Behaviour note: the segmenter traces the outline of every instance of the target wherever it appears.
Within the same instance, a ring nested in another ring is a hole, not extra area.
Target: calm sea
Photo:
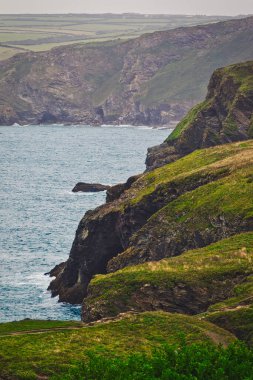
[[[129,176],[143,171],[147,147],[161,143],[171,131],[138,127],[99,127],[77,126],[53,126],[0,127],[1,170],[0,177],[0,321],[9,321],[27,318],[54,319],[80,319],[80,307],[58,303],[56,298],[52,299],[47,289],[50,279],[44,274],[57,264],[67,259],[78,223],[86,211],[105,202],[105,193],[82,193],[74,194],[70,191],[78,181],[115,184],[126,180]]]

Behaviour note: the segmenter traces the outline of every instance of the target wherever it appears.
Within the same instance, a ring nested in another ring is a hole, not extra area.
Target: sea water
[[[78,223],[87,210],[97,207],[105,201],[105,193],[72,193],[71,190],[77,182],[96,182],[110,185],[126,181],[129,176],[142,172],[145,168],[146,148],[160,143],[170,134],[170,130],[126,126],[122,127],[106,126],[100,127],[78,126],[15,126],[9,127],[0,127],[0,158],[1,162],[0,179],[0,321],[20,320],[25,318],[74,320],[80,318],[80,306],[58,303],[58,298],[52,298],[47,289],[51,278],[44,275],[57,264],[67,259]]]

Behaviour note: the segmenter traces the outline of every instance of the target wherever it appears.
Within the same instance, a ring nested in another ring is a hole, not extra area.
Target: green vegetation
[[[171,301],[167,307],[168,311],[185,309],[189,312],[198,312],[198,306],[195,310],[191,308],[195,301],[200,306],[215,303],[220,298],[229,298],[223,304],[229,304],[253,297],[253,272],[252,264],[253,258],[253,233],[250,232],[233,236],[233,237],[220,241],[204,248],[189,251],[179,256],[155,262],[149,262],[122,269],[110,274],[95,276],[90,284],[89,291],[90,296],[85,299],[85,309],[95,310],[104,316],[113,316],[124,310],[142,310],[142,301],[139,306],[135,296],[144,292],[143,287],[148,289],[156,289],[150,299],[151,304],[148,304],[148,293],[143,296],[146,300],[143,307],[148,308],[154,307],[152,301],[156,294],[160,294],[160,308],[162,303],[162,294],[166,294],[165,301],[166,306],[166,299]],[[185,298],[181,301],[173,293],[178,284],[183,288],[189,299],[189,305],[185,304]],[[238,285],[230,279],[243,278],[243,283]],[[231,299],[231,293],[237,297]],[[200,289],[204,289],[202,296]],[[215,305],[214,310],[219,306]]]
[[[153,192],[160,186],[168,187],[169,183],[173,184],[176,181],[185,180],[188,178],[192,180],[197,179],[197,178],[206,174],[213,175],[222,171],[229,173],[229,171],[237,168],[236,163],[239,165],[247,165],[251,160],[253,145],[253,141],[248,141],[245,143],[240,143],[229,144],[207,149],[197,150],[190,154],[174,162],[161,167],[143,175],[130,189],[127,194],[127,200],[132,204],[136,204]]]
[[[187,344],[205,342],[214,342],[218,344],[228,345],[234,341],[234,336],[208,322],[199,320],[193,317],[161,312],[146,312],[138,315],[131,314],[123,316],[118,320],[78,328],[74,322],[73,328],[62,330],[51,327],[51,331],[41,332],[43,331],[29,333],[25,332],[17,335],[9,333],[9,336],[5,335],[0,336],[0,376],[11,376],[16,379],[25,380],[36,379],[40,376],[51,376],[66,373],[74,362],[86,360],[91,353],[100,354],[111,359],[116,356],[125,357],[132,354],[143,353],[150,355],[152,350],[166,344],[179,344],[185,336],[184,340]],[[35,322],[30,321],[31,330],[34,330],[34,324],[41,330],[48,327],[48,321]],[[29,320],[19,324],[25,323],[24,329],[29,328]],[[6,331],[3,325],[2,330]],[[10,331],[9,324],[7,330]]]
[[[0,44],[7,45],[3,48],[9,52],[4,54],[0,52],[0,60],[18,53],[20,48],[33,51],[45,51],[57,46],[76,43],[85,43],[115,39],[123,39],[137,37],[144,33],[175,28],[181,26],[189,26],[228,19],[230,17],[218,17],[194,16],[190,18],[186,16],[150,16],[130,14],[120,15],[108,15],[68,14],[62,15],[0,15]]]
[[[252,375],[253,357],[253,350],[248,349],[243,343],[233,343],[226,349],[205,343],[203,344],[196,344],[188,346],[183,344],[179,346],[162,346],[160,350],[154,351],[151,357],[144,354],[132,355],[125,359],[119,358],[106,358],[98,355],[90,354],[88,363],[76,363],[67,375],[55,376],[51,380],[110,380],[114,379],[121,380],[153,380],[157,379],[170,380],[202,380],[206,379],[211,380],[249,380],[253,379]]]
[[[151,80],[142,85],[141,92],[138,98],[143,104],[150,107],[164,102],[183,101],[187,100],[194,105],[205,97],[207,89],[207,82],[211,75],[215,69],[229,65],[233,63],[240,62],[252,59],[253,55],[252,35],[240,32],[229,41],[226,40],[222,41],[220,35],[219,43],[208,47],[202,50],[201,56],[198,49],[190,52],[187,50],[183,52],[183,58],[178,62],[173,62],[162,68],[155,74]],[[176,54],[180,54],[175,46],[166,49]],[[225,31],[220,30],[220,34]]]
[[[248,302],[245,304],[242,303],[236,306],[225,307],[225,302],[223,308],[219,311],[211,311],[204,314],[204,319],[205,319],[217,325],[222,327],[236,335],[240,339],[244,341],[253,348],[253,307],[252,303],[253,295],[253,291],[250,296],[246,301]],[[214,309],[213,305],[210,309]],[[221,304],[218,305],[221,306]]]
[[[195,230],[203,231],[205,228],[216,229],[215,221],[219,215],[225,220],[227,224],[233,224],[233,220],[240,220],[242,224],[253,217],[253,206],[249,201],[251,195],[253,191],[253,183],[248,180],[253,174],[252,166],[237,171],[226,178],[210,183],[180,197],[161,210],[149,220],[155,224],[155,220],[163,215],[165,222],[165,228],[170,223],[177,224],[179,229],[184,223],[184,228],[188,229],[189,233]]]
[[[14,333],[24,332],[28,331],[32,332],[33,331],[35,332],[39,330],[56,329],[62,329],[72,327],[72,328],[77,327],[83,326],[84,325],[80,322],[64,321],[55,321],[47,320],[49,321],[41,320],[32,320],[26,319],[28,320],[10,322],[6,323],[1,323],[0,326],[0,336],[7,334]]]

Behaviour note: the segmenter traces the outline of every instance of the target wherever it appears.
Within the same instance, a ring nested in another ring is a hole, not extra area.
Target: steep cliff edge
[[[99,273],[104,274],[127,266],[178,255],[190,249],[202,247],[240,232],[251,231],[253,227],[251,213],[252,172],[253,156],[253,141],[245,141],[196,151],[169,164],[138,176],[131,177],[127,183],[110,189],[108,196],[108,203],[86,213],[79,225],[68,260],[51,271],[51,275],[56,277],[51,283],[49,288],[54,296],[59,295],[59,300],[79,304],[87,294],[87,287],[92,277]],[[208,133],[205,140],[205,144],[212,145],[215,141],[220,144],[219,136],[227,141],[227,137],[244,140],[252,135],[252,61],[221,69],[212,76],[208,97],[217,108],[214,118],[224,121],[216,128],[212,129],[213,123],[208,124]],[[192,138],[192,145],[200,143],[195,138],[195,124],[199,119],[199,115],[191,124],[179,124],[169,141],[190,141],[179,136],[175,138],[180,132],[184,138],[187,131]],[[203,109],[201,116],[204,132],[210,110]],[[197,113],[193,110],[189,114],[187,120]],[[224,104],[229,105],[229,117]],[[211,139],[216,134],[217,139]],[[219,126],[223,126],[222,133]]]
[[[0,125],[39,123],[84,123],[89,124],[114,123],[147,124],[152,125],[163,124],[167,125],[181,119],[192,106],[204,98],[208,81],[213,70],[219,67],[253,58],[253,17],[205,25],[152,33],[127,41],[115,41],[86,45],[78,44],[57,48],[47,52],[20,54],[0,64]]]
[[[119,269],[127,265],[131,265],[151,260],[158,260],[164,257],[178,255],[188,249],[201,247],[241,231],[247,231],[253,229],[253,222],[250,214],[252,205],[248,202],[253,190],[251,181],[253,158],[253,141],[242,143],[237,143],[195,152],[173,163],[141,176],[119,199],[104,205],[86,214],[78,227],[69,260],[53,274],[57,278],[49,285],[54,295],[59,295],[61,301],[80,303],[87,293],[87,287],[93,275]],[[231,201],[237,198],[237,202],[232,208]],[[226,198],[229,190],[231,198]]]
[[[216,70],[212,76],[208,88],[208,93],[205,101],[194,107],[182,121],[178,124],[176,128],[162,145],[149,149],[146,162],[148,171],[175,160],[195,150],[216,145],[253,138],[253,62],[251,61],[243,64],[236,65]]]

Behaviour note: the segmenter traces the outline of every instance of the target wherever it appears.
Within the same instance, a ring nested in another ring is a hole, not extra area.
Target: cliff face
[[[133,183],[130,189],[124,192],[119,199],[104,205],[86,214],[78,227],[68,261],[51,274],[57,276],[50,285],[53,295],[59,295],[61,301],[80,303],[87,293],[87,287],[94,274],[115,271],[126,266],[177,255],[189,249],[206,246],[211,243],[239,232],[249,231],[253,228],[252,219],[250,215],[251,204],[247,204],[252,190],[251,176],[253,151],[252,140],[243,146],[239,143],[195,152],[188,156],[164,167],[143,175]],[[229,206],[232,199],[240,199],[235,208]],[[244,184],[242,189],[238,186],[238,182]],[[227,198],[228,191],[231,198]],[[215,196],[209,195],[214,192]]]
[[[212,76],[208,88],[208,93],[205,101],[193,108],[185,118],[181,121],[173,132],[164,143],[159,146],[149,149],[146,162],[148,170],[158,167],[175,160],[197,149],[203,148],[236,141],[246,140],[253,137],[253,121],[252,117],[253,103],[253,61],[244,64],[236,65],[216,70]]]
[[[169,124],[182,118],[192,105],[203,99],[208,79],[215,68],[235,62],[253,58],[253,16],[240,20],[234,20],[213,24],[153,33],[126,42],[118,41],[101,44],[82,45],[78,44],[54,49],[48,52],[20,54],[0,64],[0,124],[55,123],[85,123],[89,124],[110,123],[155,124]]]

